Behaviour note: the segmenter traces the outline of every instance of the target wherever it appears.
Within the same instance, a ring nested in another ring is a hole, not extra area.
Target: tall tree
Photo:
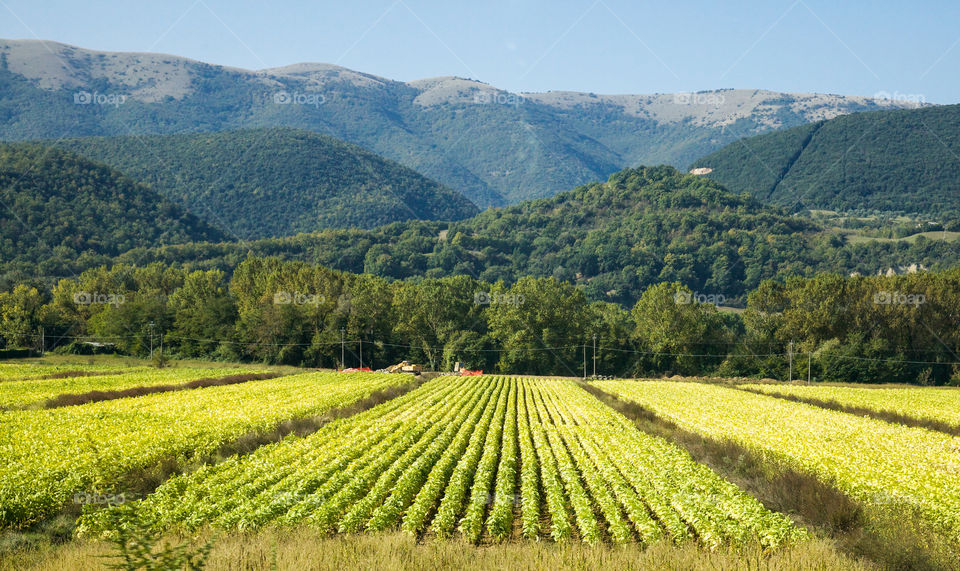
[[[40,309],[42,305],[41,295],[37,289],[22,284],[15,286],[11,292],[0,292],[0,336],[5,340],[7,347],[34,347],[38,345],[36,337],[39,332],[40,320]]]
[[[479,300],[488,304],[487,314],[491,337],[498,341],[503,350],[497,367],[502,371],[537,374],[549,370],[561,375],[579,376],[580,349],[588,327],[587,302],[583,291],[570,284],[558,282],[555,278],[542,278],[524,277],[508,289],[503,283],[496,284]]]

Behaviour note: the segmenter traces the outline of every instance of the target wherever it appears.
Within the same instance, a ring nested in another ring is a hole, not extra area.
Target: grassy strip
[[[638,429],[649,434],[662,437],[686,449],[695,460],[708,466],[755,497],[769,509],[787,514],[816,531],[819,536],[835,542],[838,548],[850,556],[865,558],[885,569],[952,569],[955,555],[936,545],[918,522],[910,521],[910,515],[900,511],[886,511],[863,506],[832,486],[821,481],[813,474],[777,465],[762,456],[734,442],[710,439],[685,430],[638,404],[621,399],[587,383],[580,383],[584,389],[634,422]]]

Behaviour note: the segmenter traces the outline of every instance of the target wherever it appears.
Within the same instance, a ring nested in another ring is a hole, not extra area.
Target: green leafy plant
[[[204,568],[216,538],[212,537],[204,543],[189,541],[175,543],[154,529],[148,520],[139,518],[132,504],[111,511],[109,516],[111,532],[108,537],[114,548],[115,552],[105,557],[116,560],[105,564],[109,569],[138,570],[199,570]]]

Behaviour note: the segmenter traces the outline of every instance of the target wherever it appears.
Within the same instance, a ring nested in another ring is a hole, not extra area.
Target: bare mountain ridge
[[[569,92],[513,93],[473,79],[442,77],[403,82],[324,63],[300,63],[258,71],[213,65],[182,57],[164,54],[103,52],[40,40],[0,40],[0,129],[1,140],[211,131],[280,126],[308,129],[358,144],[456,189],[483,208],[553,195],[566,188],[605,178],[621,168],[647,164],[669,164],[681,168],[739,138],[818,121],[853,112],[917,106],[910,102],[826,94],[794,94],[760,90],[720,90],[692,93],[615,95]],[[78,106],[72,97],[79,92],[124,95],[123,105]]]
[[[916,102],[831,94],[778,92],[759,89],[726,89],[696,92],[641,94],[599,94],[565,91],[511,93],[480,81],[453,76],[446,76],[412,81],[404,84],[420,92],[414,102],[425,107],[447,103],[472,103],[493,99],[510,97],[564,109],[593,105],[611,105],[620,107],[629,115],[670,123],[689,120],[700,126],[723,126],[759,113],[771,128],[784,127],[773,117],[780,106],[785,105],[811,122],[833,118],[844,113],[844,106],[876,104],[885,108],[909,108],[921,106]],[[30,79],[45,89],[84,87],[94,79],[105,79],[113,83],[130,87],[129,96],[146,101],[157,101],[166,96],[181,98],[190,93],[191,67],[206,64],[193,59],[164,54],[135,52],[106,52],[84,49],[56,42],[33,40],[0,40],[0,51],[7,53],[9,70]],[[346,82],[358,87],[379,89],[390,83],[403,83],[331,64],[306,62],[259,70],[249,70],[225,66],[213,66],[274,87],[280,86],[276,78],[294,78],[311,82],[304,85],[306,89],[322,89],[326,84]],[[782,102],[785,95],[792,101]]]

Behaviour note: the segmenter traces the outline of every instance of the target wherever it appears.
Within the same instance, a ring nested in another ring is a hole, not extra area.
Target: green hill
[[[917,264],[936,270],[960,265],[960,252],[951,241],[919,238],[911,242],[879,241],[846,242],[842,235],[806,218],[795,216],[745,195],[734,195],[709,178],[681,173],[670,166],[627,169],[611,176],[607,182],[590,184],[548,198],[499,209],[489,209],[472,218],[456,222],[407,221],[369,230],[331,230],[279,239],[268,239],[242,244],[190,244],[130,251],[116,260],[141,265],[156,261],[182,264],[190,268],[217,268],[230,271],[249,254],[307,261],[350,272],[363,272],[399,279],[467,275],[491,282],[502,280],[511,283],[524,276],[551,276],[583,286],[590,298],[632,304],[649,285],[678,280],[700,294],[720,296],[729,303],[743,303],[743,296],[765,279],[820,272],[874,274]]]
[[[607,182],[591,184],[548,198],[499,209],[489,209],[476,217],[458,222],[401,222],[370,231],[334,230],[277,240],[264,240],[240,245],[196,245],[130,252],[121,261],[143,264],[156,260],[185,263],[193,267],[220,267],[228,269],[248,252],[285,258],[309,260],[342,270],[371,273],[399,279],[466,274],[491,282],[502,279],[510,283],[525,275],[550,276],[584,285],[592,298],[626,302],[636,299],[645,287],[663,281],[680,280],[701,291],[719,293],[733,300],[782,268],[788,270],[814,265],[809,246],[821,230],[815,224],[767,207],[746,196],[734,196],[709,179],[684,174],[669,166],[628,169],[612,175]]]
[[[734,195],[709,178],[681,173],[670,166],[632,168],[613,174],[607,182],[585,185],[552,197],[500,209],[489,209],[474,217],[457,222],[409,220],[369,229],[330,229],[293,236],[245,241],[216,241],[217,237],[197,238],[204,241],[120,241],[112,258],[81,256],[69,249],[38,264],[37,256],[5,258],[6,281],[11,281],[10,268],[20,269],[21,280],[32,274],[35,283],[49,282],[49,275],[70,275],[109,261],[143,266],[157,260],[191,269],[219,268],[229,272],[250,255],[307,261],[354,273],[363,272],[401,280],[467,275],[490,282],[502,280],[512,284],[524,276],[551,276],[582,286],[590,298],[632,304],[649,285],[678,280],[700,294],[737,304],[764,279],[824,272],[873,274],[916,264],[938,270],[960,264],[960,253],[952,242],[919,237],[911,242],[881,241],[847,243],[842,235],[815,222],[766,205],[748,195]],[[113,227],[122,239],[126,222],[107,211],[105,234]]]
[[[137,247],[153,247],[193,241],[218,241],[226,238],[221,231],[208,225],[148,188],[107,167],[60,149],[30,144],[2,144],[0,148],[0,203],[4,207],[0,219],[0,257],[5,271],[25,268],[32,273],[47,275],[61,273],[71,264],[86,260],[89,264]]]
[[[143,182],[196,215],[224,229],[231,238],[244,240],[282,236],[328,228],[372,228],[391,222],[413,219],[457,220],[477,214],[477,207],[463,196],[410,169],[351,144],[312,132],[283,128],[268,128],[214,133],[69,139],[54,144],[115,168]]]
[[[746,192],[766,202],[793,210],[813,209],[918,214],[940,218],[956,218],[960,210],[960,185],[956,174],[960,169],[960,104],[920,109],[856,113],[809,125],[740,140],[695,162],[692,166],[713,169],[708,176],[736,192]]]

